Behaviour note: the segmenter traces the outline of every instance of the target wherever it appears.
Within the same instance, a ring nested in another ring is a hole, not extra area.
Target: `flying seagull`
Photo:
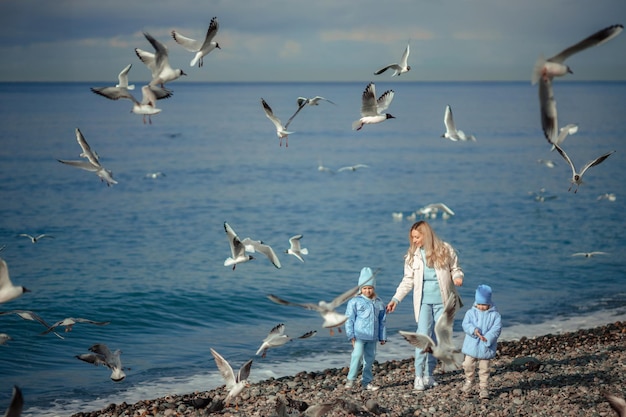
[[[0,303],[4,303],[12,300],[20,296],[26,292],[31,292],[23,286],[14,286],[10,278],[8,267],[6,261],[0,258]]]
[[[444,372],[446,366],[453,366],[456,370],[461,368],[454,355],[460,353],[460,349],[456,348],[452,342],[452,329],[454,318],[456,311],[456,295],[453,291],[449,296],[445,304],[443,313],[437,321],[434,327],[437,343],[427,335],[413,332],[408,332],[400,330],[399,332],[409,343],[425,352],[431,353],[442,362]]]
[[[100,164],[99,157],[90,147],[79,129],[76,127],[76,138],[83,151],[80,155],[88,160],[86,161],[78,161],[58,160],[59,162],[95,173],[101,178],[101,181],[106,182],[107,186],[118,183],[113,179],[111,170],[106,169]]]
[[[366,124],[373,124],[380,123],[390,118],[396,118],[392,115],[385,112],[393,100],[394,94],[394,90],[387,90],[376,100],[375,84],[371,81],[366,87],[362,95],[361,114],[361,118],[352,123],[352,130],[359,130]]]
[[[534,84],[542,77],[546,79],[556,76],[563,76],[569,73],[573,73],[570,67],[563,62],[572,55],[586,49],[606,42],[620,34],[623,29],[623,24],[616,24],[607,27],[591,35],[579,42],[567,48],[555,55],[547,59],[542,56],[536,62],[533,70],[531,82]]]
[[[584,166],[580,172],[577,172],[575,167],[571,160],[567,154],[558,144],[554,144],[556,149],[567,162],[570,166],[572,171],[571,185],[568,191],[570,191],[573,186],[576,185],[575,193],[577,192],[578,186],[582,184],[582,178],[585,172],[590,168],[601,163],[616,151],[611,151],[595,159],[588,162]]]
[[[374,72],[375,75],[379,75],[390,69],[394,70],[392,77],[397,75],[398,76],[409,71],[412,68],[408,64],[408,58],[410,51],[410,47],[408,42],[405,51],[404,51],[399,64],[398,63],[394,63],[390,65],[384,67]]]
[[[256,355],[260,355],[265,358],[268,349],[284,345],[288,342],[295,339],[284,334],[285,326],[283,323],[277,325],[273,328],[271,330],[263,341],[256,353]],[[315,331],[310,331],[296,338],[299,339],[309,338],[313,336],[318,332]]]
[[[224,221],[224,228],[227,235],[231,251],[231,257],[228,257],[224,262],[224,266],[233,266],[233,271],[237,264],[249,261],[255,258],[246,252],[261,252],[271,261],[276,268],[281,268],[281,264],[277,256],[271,247],[260,241],[253,240],[248,237],[241,240],[236,233],[228,223]]]
[[[325,328],[329,328],[330,335],[334,335],[333,328],[337,328],[338,332],[342,333],[340,326],[344,324],[348,317],[344,314],[336,312],[335,309],[348,300],[356,295],[359,291],[359,286],[355,286],[337,297],[330,302],[320,301],[316,304],[312,303],[297,303],[288,301],[271,294],[267,295],[269,299],[277,304],[300,307],[309,310],[317,311],[321,315],[324,320],[322,326]],[[374,278],[378,271],[376,271],[370,279]]]
[[[100,95],[111,100],[128,99],[132,101],[133,105],[131,112],[139,115],[143,115],[143,123],[146,124],[146,116],[148,116],[148,122],[152,125],[151,116],[159,113],[163,110],[156,107],[156,101],[162,99],[168,98],[172,96],[172,91],[156,86],[147,85],[142,87],[142,102],[138,101],[126,88],[116,87],[107,87],[91,88],[91,91],[96,94]]]
[[[170,65],[167,47],[148,33],[144,31],[144,35],[156,51],[153,53],[135,47],[135,52],[138,57],[150,70],[152,74],[152,80],[150,81],[150,85],[160,85],[162,88],[168,82],[174,81],[184,75],[186,75],[182,69],[173,69]]]
[[[466,141],[468,140],[476,142],[476,139],[474,135],[467,135],[461,130],[457,130],[453,117],[451,107],[447,104],[444,114],[444,123],[446,130],[441,136],[441,137],[449,139],[452,141]]]
[[[123,369],[120,358],[121,352],[119,349],[113,352],[104,344],[94,344],[89,349],[92,353],[76,355],[77,358],[88,363],[91,363],[97,366],[102,365],[107,367],[112,370],[110,377],[114,382],[120,382],[125,379],[126,375]]]
[[[35,321],[39,322],[41,324],[46,328],[48,332],[53,330],[49,324],[35,312],[27,310],[11,310],[9,311],[0,311],[0,315],[14,314],[18,316],[24,320]],[[54,333],[62,339],[64,338],[56,333]]]
[[[301,233],[297,235],[293,236],[289,239],[290,247],[284,253],[290,254],[296,257],[302,262],[304,262],[302,255],[308,255],[308,248],[302,248],[300,242],[303,236]]]
[[[552,79],[542,77],[539,81],[539,90],[540,111],[542,128],[545,137],[552,146],[552,150],[555,149],[554,144],[560,145],[565,140],[568,135],[575,134],[578,130],[578,126],[574,124],[569,124],[559,129],[556,101],[553,94]]]
[[[288,147],[288,136],[295,132],[287,131],[289,125],[293,119],[299,112],[304,106],[304,104],[299,106],[295,113],[288,119],[287,123],[283,127],[281,120],[275,116],[271,108],[263,98],[261,98],[261,103],[268,119],[274,124],[276,129],[276,133],[280,141],[280,146],[282,146],[282,142],[283,138],[285,139],[286,147]]]
[[[593,251],[591,252],[578,252],[571,255],[572,256],[580,257],[580,256],[589,258],[598,255],[607,255],[608,253],[601,251]]]
[[[21,237],[26,237],[30,239],[32,243],[37,243],[40,239],[45,238],[54,238],[53,236],[45,234],[40,234],[36,236],[32,236],[32,235],[24,233],[18,235]]]
[[[216,48],[221,50],[220,44],[213,40],[219,29],[219,25],[217,17],[213,17],[210,22],[205,38],[201,41],[186,37],[174,30],[172,30],[171,35],[176,42],[188,51],[195,53],[195,57],[191,60],[190,65],[192,68],[197,62],[199,68],[203,66],[203,57]]]
[[[107,325],[111,323],[108,321],[104,322],[100,322],[87,319],[83,318],[77,318],[69,317],[55,323],[49,327],[46,331],[42,332],[42,334],[46,334],[52,331],[56,328],[61,326],[65,326],[65,332],[70,332],[75,324],[80,323],[84,323],[102,326],[103,325]]]
[[[245,387],[249,386],[248,378],[250,374],[250,371],[253,360],[251,359],[242,365],[238,372],[235,374],[230,364],[216,351],[212,348],[209,348],[215,360],[217,366],[225,382],[225,386],[228,391],[225,401],[226,406],[228,407],[229,403],[241,393]]]

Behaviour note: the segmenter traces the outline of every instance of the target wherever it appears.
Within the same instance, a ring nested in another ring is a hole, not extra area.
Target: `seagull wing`
[[[219,23],[217,19],[217,17],[213,17],[210,23],[203,43],[201,48],[199,49],[203,49],[211,43],[216,35],[219,29]]]
[[[608,158],[611,154],[615,152],[616,151],[611,151],[593,160],[588,162],[582,169],[580,173],[581,178],[586,171],[586,170],[601,163]]]
[[[564,62],[568,57],[585,49],[604,43],[617,36],[623,29],[623,25],[619,24],[609,26],[593,34],[579,42],[567,48],[556,55],[548,59],[548,61],[560,63]]]
[[[129,87],[128,78],[128,74],[132,66],[132,64],[128,64],[118,75],[118,84],[115,86],[118,87],[132,89],[134,89],[134,85],[130,86]]]
[[[575,176],[576,174],[575,166],[567,154],[558,144],[554,144],[555,148],[563,158],[564,158],[571,168],[572,172],[572,176]]]
[[[16,384],[13,388],[13,392],[11,400],[9,407],[3,417],[20,417],[23,407],[24,402],[23,395],[19,387]]]
[[[167,47],[148,33],[144,31],[144,35],[153,47],[155,50],[155,58],[156,68],[160,70],[165,66],[169,64],[168,51]]]
[[[99,157],[93,152],[81,132],[77,127],[75,131],[77,140],[82,150],[81,156],[87,158],[91,164],[95,165],[96,167],[100,167]]]
[[[383,114],[387,108],[388,108],[392,101],[394,96],[394,91],[392,90],[387,90],[378,98],[377,103],[377,113],[379,114]]]
[[[289,240],[291,250],[297,252],[301,251],[300,239],[302,239],[303,235],[301,234],[300,234],[292,236]]]
[[[368,116],[374,116],[378,115],[378,112],[375,89],[375,83],[370,82],[366,87],[362,95],[361,114],[363,117]]]
[[[96,366],[100,365],[107,366],[106,362],[103,356],[103,355],[98,354],[94,353],[87,353],[83,354],[77,355],[75,357],[79,359],[88,363],[90,363]]]
[[[275,126],[277,130],[284,130],[284,128],[280,120],[276,116],[275,117],[271,108],[263,98],[261,98],[261,102],[267,117]]]
[[[176,43],[177,43],[187,50],[191,52],[198,52],[202,46],[204,44],[198,40],[183,36],[181,33],[172,29],[171,34]]]
[[[281,268],[281,263],[273,249],[270,246],[258,241],[253,240],[249,238],[246,238],[242,240],[244,247],[251,247],[255,249],[253,250],[263,254],[271,261],[276,268]]]
[[[154,53],[140,49],[141,48],[135,48],[135,52],[138,57],[148,68],[151,72],[153,78],[158,77],[160,71],[160,67],[157,66],[156,56]]]
[[[374,72],[374,75],[379,75],[383,73],[389,69],[392,69],[398,72],[400,71],[401,67],[399,64],[395,63],[388,65]]]
[[[435,345],[434,341],[428,336],[423,334],[419,334],[414,332],[409,332],[400,330],[399,332],[404,338],[406,340],[412,345],[423,350],[430,348],[432,350]]]
[[[557,110],[556,101],[553,94],[552,80],[548,77],[540,77],[539,84],[539,96],[542,128],[545,136],[549,143],[553,144],[557,142],[558,128]]]
[[[101,167],[93,165],[91,162],[87,161],[74,161],[62,160],[58,160],[59,162],[72,166],[86,170],[91,172],[95,172],[100,171]]]
[[[224,222],[224,228],[227,235],[231,251],[232,258],[235,259],[245,254],[245,247],[235,232],[230,225],[226,222]]]
[[[310,303],[297,303],[288,301],[280,298],[270,293],[267,297],[272,301],[278,304],[291,306],[295,306],[303,308],[308,310],[319,311],[320,311],[320,307],[316,304]]]
[[[236,376],[236,382],[239,382],[247,380],[250,374],[251,364],[252,366],[253,360],[251,359],[242,365],[238,372]]]
[[[400,66],[404,68],[408,67],[408,59],[410,52],[410,46],[408,42],[407,45],[407,46],[401,58],[400,62]]]
[[[444,310],[442,314],[435,325],[435,333],[437,337],[437,341],[439,345],[452,346],[452,336],[453,324],[456,311],[456,295],[453,290],[449,295],[448,299],[444,306]]]
[[[295,117],[306,105],[306,103],[303,103],[305,104],[300,105],[293,115],[290,117],[284,127],[286,130],[288,127],[291,122]]]
[[[101,322],[99,321],[94,321],[89,319],[81,318],[73,318],[73,320],[77,323],[84,323],[96,325],[106,325],[110,324],[110,321]]]
[[[456,132],[456,129],[451,108],[448,104],[445,109],[444,118],[444,124],[448,133],[453,136]]]
[[[234,373],[229,363],[216,351],[212,348],[209,348],[214,358],[219,371],[225,381],[226,388],[230,389],[234,386],[236,381]]]
[[[139,103],[135,97],[130,93],[126,87],[99,87],[97,88],[90,88],[92,92],[99,95],[111,100],[117,100],[122,98],[131,100],[136,103]]]

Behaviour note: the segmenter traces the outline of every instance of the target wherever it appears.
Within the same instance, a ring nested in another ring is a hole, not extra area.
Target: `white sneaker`
[[[347,380],[347,381],[344,387],[348,389],[353,387],[354,385],[354,381],[352,380]]]
[[[415,380],[414,385],[414,389],[420,391],[424,391],[425,389],[423,378],[419,377],[416,377]]]
[[[380,388],[379,387],[370,383],[366,385],[366,390],[371,391],[376,391]]]
[[[427,387],[429,388],[437,386],[438,384],[432,376],[428,376],[430,377],[424,377],[423,380],[423,384]]]

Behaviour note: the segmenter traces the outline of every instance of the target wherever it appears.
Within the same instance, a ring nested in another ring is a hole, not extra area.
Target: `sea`
[[[454,321],[454,341],[461,346],[463,313],[471,306],[477,284],[489,284],[503,321],[502,341],[565,332],[626,320],[626,82],[584,82],[558,78],[553,84],[561,125],[576,123],[580,129],[561,144],[577,168],[610,150],[616,153],[584,174],[582,186],[570,190],[571,168],[546,140],[541,129],[537,86],[527,82],[411,82],[383,76],[375,79],[378,96],[390,88],[396,95],[388,110],[395,118],[354,131],[350,125],[359,117],[362,93],[369,82],[245,83],[171,82],[172,98],[157,102],[162,111],[144,124],[128,100],[110,101],[89,91],[112,83],[0,83],[0,254],[7,263],[13,283],[32,291],[0,305],[0,311],[31,310],[51,324],[70,316],[111,323],[101,326],[79,323],[69,332],[41,334],[45,326],[12,314],[0,314],[0,331],[13,339],[0,346],[0,413],[8,407],[14,385],[21,387],[25,400],[23,416],[67,416],[121,403],[211,390],[224,384],[209,349],[215,349],[236,369],[252,358],[251,382],[349,365],[351,346],[344,333],[330,334],[315,311],[272,303],[269,293],[297,303],[329,301],[356,285],[361,267],[377,268],[376,294],[387,303],[402,278],[409,231],[419,209],[431,203],[445,203],[455,215],[427,219],[437,234],[455,248],[466,277],[460,291],[465,304]],[[397,331],[416,329],[410,294],[387,319],[388,343],[378,348],[377,360],[407,359],[415,352]],[[223,265],[230,252],[224,221],[242,237],[265,241],[279,255],[280,270],[261,254],[234,269]],[[127,378],[115,384],[108,370],[76,359],[97,342],[120,351]],[[82,159],[74,131],[78,128],[118,183],[109,187],[93,173],[57,162]],[[296,98],[320,95],[332,101],[304,108],[291,122],[288,144],[279,140],[260,103],[262,97],[284,123],[297,110]],[[292,338],[315,329],[318,334],[269,350],[265,359],[255,353],[270,330],[281,322]],[[445,105],[451,105],[457,127],[478,140],[457,143],[442,138]],[[290,237],[299,234],[308,252],[303,263],[286,252]],[[51,235],[34,244],[20,233]],[[572,256],[593,251],[605,252],[592,257]],[[357,170],[339,170],[357,164],[367,165]],[[553,169],[537,161],[553,160]],[[132,92],[141,99],[140,85]]]

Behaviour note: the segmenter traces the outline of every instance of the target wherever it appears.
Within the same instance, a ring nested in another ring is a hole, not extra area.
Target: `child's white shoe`
[[[414,389],[418,391],[424,391],[425,389],[424,381],[422,377],[416,377],[414,383]]]

